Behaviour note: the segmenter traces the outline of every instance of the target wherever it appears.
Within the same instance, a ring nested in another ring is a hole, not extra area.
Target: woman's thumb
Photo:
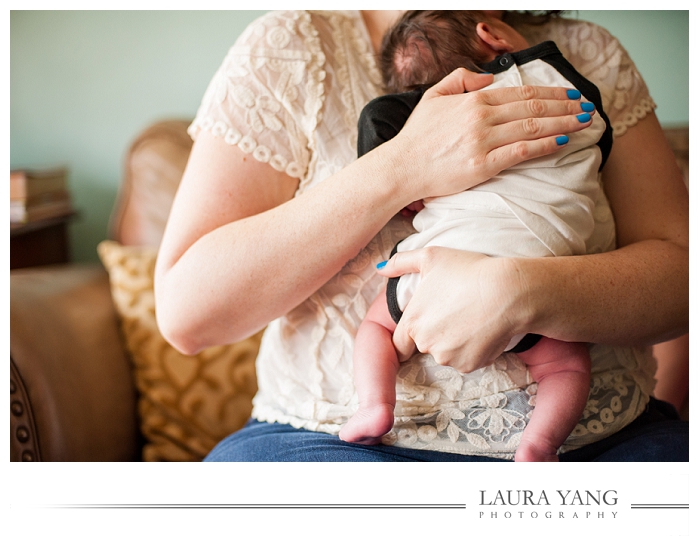
[[[493,75],[484,73],[475,73],[463,68],[458,68],[446,76],[439,82],[425,92],[425,96],[435,96],[459,94],[468,91],[475,91],[484,87],[492,83],[493,79]]]

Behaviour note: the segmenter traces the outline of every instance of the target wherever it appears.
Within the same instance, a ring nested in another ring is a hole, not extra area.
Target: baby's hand
[[[418,212],[424,208],[423,200],[419,200],[413,202],[401,210],[401,215],[407,217],[412,217]]]

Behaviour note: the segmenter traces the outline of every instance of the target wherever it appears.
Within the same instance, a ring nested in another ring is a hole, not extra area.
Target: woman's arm
[[[359,251],[404,204],[393,187],[396,178],[390,154],[374,155],[332,177],[313,191],[293,199],[299,181],[251,158],[219,138],[203,131],[195,143],[171,212],[157,261],[155,282],[158,324],[165,337],[182,352],[192,354],[206,347],[240,339],[260,330],[271,320],[299,304]],[[361,176],[362,169],[374,173],[373,177]]]
[[[433,355],[438,363],[452,365],[465,372],[487,365],[499,355],[512,335],[530,331],[566,341],[583,341],[619,345],[648,345],[680,335],[688,329],[688,195],[675,161],[655,115],[650,114],[617,140],[604,170],[605,189],[616,219],[618,250],[594,255],[553,258],[487,258],[482,255],[434,248],[395,255],[381,271],[387,277],[414,271],[421,272],[422,280],[394,334],[394,342],[402,358],[409,356],[416,347]],[[451,286],[449,301],[434,307],[430,302],[443,286]]]
[[[504,168],[556,150],[555,136],[585,128],[574,116],[582,111],[579,102],[568,98],[563,88],[511,88],[464,94],[463,90],[476,90],[492,81],[492,76],[477,75],[461,69],[428,91],[399,135],[292,200],[298,181],[250,158],[220,139],[203,132],[194,146],[169,219],[156,268],[156,307],[159,326],[165,337],[183,353],[195,353],[208,346],[229,343],[255,332],[309,297],[369,242],[391,217],[408,204],[428,196],[451,194],[479,184]],[[405,160],[419,156],[419,162]]]

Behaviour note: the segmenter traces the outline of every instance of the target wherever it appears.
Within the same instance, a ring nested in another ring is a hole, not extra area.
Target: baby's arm
[[[340,431],[340,438],[345,441],[366,444],[376,444],[380,442],[381,436],[390,431],[394,420],[393,414],[396,398],[395,392],[396,376],[400,364],[391,339],[396,326],[388,310],[385,291],[382,291],[372,304],[357,333],[353,357],[354,363],[354,381],[360,405],[356,413]]]

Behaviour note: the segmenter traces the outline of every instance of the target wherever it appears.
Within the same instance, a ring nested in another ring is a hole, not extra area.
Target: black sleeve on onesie
[[[405,123],[424,93],[423,89],[417,89],[409,92],[379,96],[368,103],[361,112],[358,124],[358,157],[362,156],[373,149],[396,136],[403,127]]]

